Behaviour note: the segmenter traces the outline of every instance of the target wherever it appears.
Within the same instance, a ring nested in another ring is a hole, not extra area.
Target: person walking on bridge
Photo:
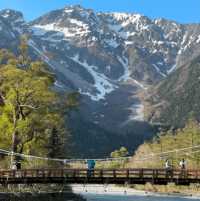
[[[94,171],[95,165],[96,165],[95,160],[90,160],[92,159],[88,160],[87,161],[87,173],[88,177],[92,177],[90,176],[94,175]]]
[[[168,177],[172,175],[172,168],[169,160],[167,158],[165,162],[166,178],[167,177]]]
[[[186,168],[186,162],[184,158],[179,162],[181,163],[179,163],[181,170],[185,170]]]
[[[181,177],[185,177],[186,175],[186,162],[184,158],[180,161],[179,165],[181,169]]]
[[[165,169],[167,170],[171,169],[171,167],[170,163],[168,159],[166,159],[165,164]]]

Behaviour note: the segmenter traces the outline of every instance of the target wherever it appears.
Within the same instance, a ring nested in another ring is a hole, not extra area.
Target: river
[[[157,194],[149,193],[142,191],[137,191],[133,189],[131,189],[120,187],[111,186],[107,187],[103,186],[99,186],[95,185],[97,186],[73,186],[72,188],[75,193],[79,194],[84,197],[87,201],[185,201],[196,200],[200,200],[200,197],[195,197],[189,196],[187,197],[174,195],[174,196],[161,195]]]
[[[75,194],[74,194],[70,192],[63,192],[57,193],[59,192],[51,193],[30,193],[14,194],[0,193],[0,201],[187,201],[198,200],[200,201],[200,197],[187,196],[183,196],[175,195],[174,196],[168,195],[155,194],[142,191],[137,191],[133,189],[122,187],[111,186],[91,185],[84,186],[82,185],[74,185],[73,184],[72,189]]]
[[[156,196],[150,195],[152,196],[147,196],[129,195],[109,195],[101,194],[103,195],[89,194],[85,194],[84,197],[87,201],[187,201],[191,199],[187,198],[176,197],[162,196]],[[200,197],[199,199],[197,198],[192,198],[192,200],[200,200]]]

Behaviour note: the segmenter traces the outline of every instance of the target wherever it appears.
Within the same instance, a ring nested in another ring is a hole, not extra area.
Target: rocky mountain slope
[[[150,96],[146,99],[148,103],[149,111],[148,116],[149,114],[149,120],[154,123],[158,122],[164,124],[170,125],[176,127],[182,127],[190,118],[194,118],[200,121],[200,102],[199,104],[200,96],[200,55],[197,58],[180,68],[157,86],[157,87],[153,89]]]
[[[25,22],[21,13],[11,10],[1,10],[0,15],[0,48],[7,48],[15,51],[21,34],[25,34],[29,35],[30,56],[40,58],[47,63],[52,71],[56,73],[57,77],[55,85],[59,91],[68,91],[75,90],[80,92],[81,96],[81,102],[79,111],[74,113],[71,117],[73,136],[77,138],[84,135],[88,140],[92,139],[97,141],[97,135],[101,138],[103,147],[105,141],[109,140],[109,136],[113,133],[123,136],[124,140],[115,145],[116,146],[123,144],[129,147],[136,146],[141,143],[144,139],[151,137],[153,133],[151,126],[146,123],[144,119],[144,106],[137,94],[141,92],[147,93],[148,88],[155,85],[159,82],[167,77],[177,69],[181,68],[187,62],[200,54],[200,24],[194,24],[185,25],[163,19],[157,19],[153,20],[139,14],[115,13],[97,13],[90,9],[85,9],[79,6],[67,6],[65,8],[53,11],[46,14],[31,22]],[[94,145],[89,152],[90,156],[98,148]],[[84,125],[82,131],[77,131],[78,124]],[[106,154],[116,147],[110,146],[110,150],[107,150]],[[95,135],[91,132],[91,128],[95,129]],[[128,140],[130,137],[136,141],[134,142]],[[101,133],[107,133],[101,137]],[[133,137],[137,134],[137,140]],[[79,148],[84,152],[83,148]]]

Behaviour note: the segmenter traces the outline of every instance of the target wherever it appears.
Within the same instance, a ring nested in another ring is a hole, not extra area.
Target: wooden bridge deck
[[[176,169],[174,169],[168,172],[164,169],[102,169],[96,169],[89,174],[86,169],[25,169],[23,170],[0,170],[0,184],[4,185],[9,184],[37,184],[35,183],[44,184],[54,183],[61,184],[126,184],[124,183],[133,184],[144,184],[148,182],[154,184],[161,185],[165,185],[169,183],[174,183],[177,185],[188,185],[192,183],[200,183],[200,170],[187,170],[183,171]]]

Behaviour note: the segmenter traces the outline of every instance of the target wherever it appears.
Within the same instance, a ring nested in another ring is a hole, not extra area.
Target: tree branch
[[[39,107],[31,106],[33,105],[29,105],[23,104],[25,105],[21,105],[19,106],[23,108],[24,106],[24,108],[35,109],[39,109]]]

